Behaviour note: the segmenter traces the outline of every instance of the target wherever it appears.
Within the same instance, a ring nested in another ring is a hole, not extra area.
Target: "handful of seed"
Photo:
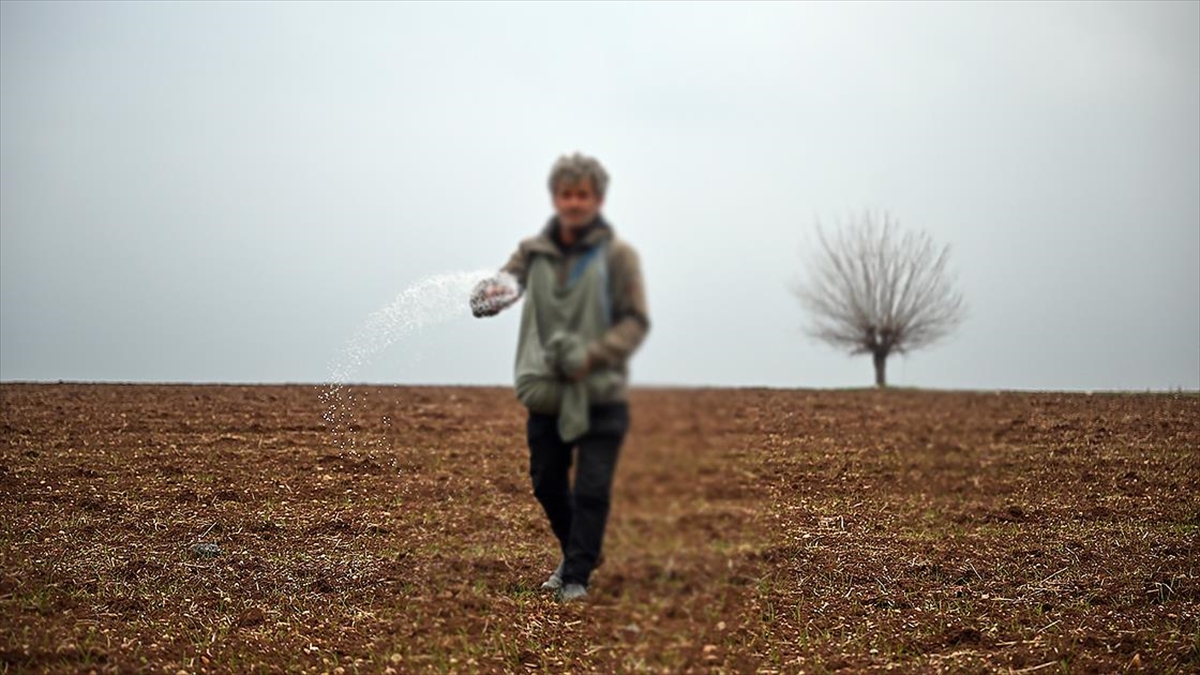
[[[493,316],[514,303],[519,299],[521,290],[515,278],[510,274],[502,272],[494,276],[483,280],[473,288],[470,298],[470,306],[475,317]]]

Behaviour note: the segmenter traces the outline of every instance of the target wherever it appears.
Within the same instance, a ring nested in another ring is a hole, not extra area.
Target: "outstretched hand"
[[[519,292],[509,286],[499,283],[494,279],[485,279],[476,286],[471,295],[470,302],[472,312],[475,317],[481,317],[494,316],[504,309],[516,302],[519,297]]]

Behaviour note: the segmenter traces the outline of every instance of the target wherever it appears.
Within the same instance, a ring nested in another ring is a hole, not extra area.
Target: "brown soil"
[[[0,672],[648,672],[675,673],[868,672],[1197,672],[1200,668],[1200,396],[763,390],[638,390],[632,398],[634,425],[619,467],[604,561],[585,603],[558,605],[537,588],[557,562],[548,528],[528,486],[522,412],[508,389],[375,387],[358,390],[350,433],[332,434],[323,419],[322,389],[310,386],[4,385],[0,394]],[[198,554],[199,542],[221,547],[215,558]]]

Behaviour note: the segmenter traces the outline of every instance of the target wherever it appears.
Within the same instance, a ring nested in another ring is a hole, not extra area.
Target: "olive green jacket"
[[[607,250],[607,297],[610,311],[609,326],[602,336],[587,345],[587,353],[593,368],[610,370],[618,383],[604,395],[593,399],[592,403],[619,402],[627,399],[628,361],[649,333],[650,321],[639,258],[633,247],[615,234],[611,226],[599,217],[581,240],[564,252],[553,238],[557,220],[551,220],[538,235],[523,240],[502,269],[515,277],[523,294],[526,290],[529,271],[535,256],[544,256],[555,269],[560,285],[565,285],[575,264],[594,247],[605,243]],[[537,302],[537,298],[529,297],[526,302]]]

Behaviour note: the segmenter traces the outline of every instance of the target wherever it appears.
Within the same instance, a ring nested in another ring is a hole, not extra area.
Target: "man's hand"
[[[513,293],[512,289],[493,280],[488,279],[479,283],[472,292],[470,303],[474,317],[486,317],[495,315],[515,302],[520,295]]]
[[[575,382],[582,381],[591,371],[594,365],[590,353],[585,359],[585,361],[581,369],[575,373],[569,376],[570,381]]]

